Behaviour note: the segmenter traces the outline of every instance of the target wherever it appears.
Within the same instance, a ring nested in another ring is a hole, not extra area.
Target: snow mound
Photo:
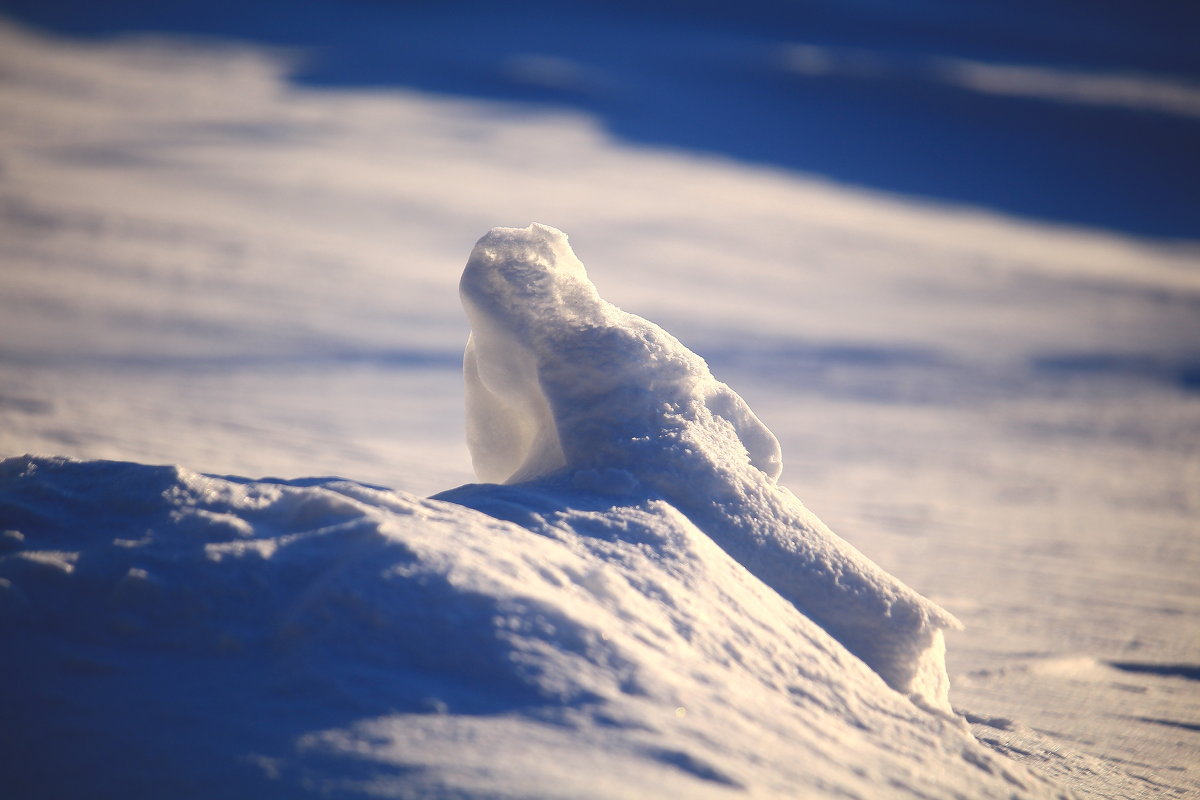
[[[602,299],[561,231],[537,223],[525,228],[494,228],[476,244],[459,286],[472,331],[464,358],[470,451],[480,480],[514,484],[568,473],[575,487],[665,500],[717,543],[729,555],[835,637],[893,687],[928,708],[950,712],[943,629],[960,627],[951,615],[882,570],[833,533],[789,491],[776,483],[783,464],[777,439],[734,391],[713,377],[705,362],[663,329]],[[480,508],[492,495],[459,490],[440,497]]]
[[[7,529],[0,554],[0,696],[6,796],[441,797],[838,796],[1009,798],[1058,796],[1046,782],[976,744],[960,722],[914,707],[785,600],[751,575],[662,499],[614,502],[612,494],[576,488],[566,474],[531,485],[463,488],[492,514],[518,517],[527,528],[464,507],[334,479],[252,481],[201,475],[178,468],[26,456],[0,461],[0,515]]]

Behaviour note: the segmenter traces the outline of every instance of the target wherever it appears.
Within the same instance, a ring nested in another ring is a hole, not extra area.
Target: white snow
[[[688,797],[873,795],[883,787],[896,797],[1059,797],[1050,784],[975,743],[962,722],[911,705],[784,599],[757,580],[666,501],[596,495],[559,482],[466,488],[474,505],[502,507],[515,524],[457,505],[337,480],[304,481],[301,485],[216,478],[173,467],[21,456],[0,462],[0,510],[25,536],[22,548],[0,559],[5,595],[20,599],[0,606],[7,652],[2,675],[6,691],[4,745],[8,796],[161,796],[189,792],[237,797],[358,796],[497,796],[626,797],[678,793]],[[117,537],[144,530],[135,543]],[[77,569],[44,568],[70,561]],[[86,749],[88,769],[76,769]]]
[[[660,327],[603,301],[561,231],[534,223],[525,229],[495,228],[477,243],[462,277],[461,294],[473,329],[465,357],[469,443],[480,479],[516,483],[550,475],[559,470],[588,471],[584,483],[596,485],[595,474],[655,493],[683,512],[728,553],[862,658],[893,687],[934,708],[950,711],[942,629],[959,627],[954,618],[882,571],[830,531],[787,490],[776,483],[783,466],[778,442],[738,395],[710,374],[706,363]]]
[[[337,475],[427,495],[471,480],[459,367],[467,329],[454,294],[468,244],[491,225],[542,220],[568,232],[610,301],[664,325],[745,398],[789,455],[779,480],[871,559],[965,622],[946,642],[952,704],[967,717],[995,775],[1023,763],[1088,798],[1185,796],[1198,790],[1200,512],[1200,274],[1197,242],[1143,240],[850,189],[810,177],[613,140],[591,116],[394,90],[307,90],[286,79],[297,54],[246,45],[149,37],[67,42],[4,25],[0,37],[0,456],[31,452],[159,464],[227,475]],[[950,723],[917,708],[711,542],[709,531],[746,532],[700,507],[679,518],[648,502],[653,489],[622,466],[577,468],[550,492],[523,485],[488,489],[488,513],[597,547],[605,536],[635,566],[589,569],[557,589],[531,569],[521,579],[574,609],[621,604],[655,701],[630,713],[658,727],[576,725],[525,713],[460,716],[431,685],[418,726],[402,701],[383,709],[374,688],[399,686],[367,653],[329,664],[273,635],[258,651],[247,645],[283,622],[255,609],[316,608],[329,629],[361,630],[352,599],[322,604],[325,569],[357,571],[351,533],[312,532],[406,508],[402,495],[316,480],[307,487],[35,459],[47,476],[0,513],[0,612],[23,627],[53,598],[85,598],[60,626],[24,627],[30,647],[0,647],[5,725],[0,725],[7,794],[21,795],[9,765],[26,764],[37,797],[82,774],[122,786],[124,796],[163,796],[163,784],[189,775],[200,794],[227,796],[233,781],[258,798],[339,782],[339,794],[404,794],[404,787],[451,785],[519,795],[527,772],[600,797],[652,785],[685,797],[746,792],[700,777],[705,765],[763,795],[891,795],[895,784],[975,797],[997,784],[962,765],[981,752]],[[466,539],[485,538],[499,584],[522,553],[495,546],[499,537],[541,556],[545,538],[450,505],[408,499]],[[689,554],[628,592],[622,582],[658,545],[627,546],[658,512]],[[747,676],[798,665],[806,652],[816,672],[792,682],[787,697]],[[446,589],[451,616],[471,631],[472,599]],[[745,617],[690,589],[691,583],[742,599]],[[74,469],[87,471],[66,495],[50,485]],[[96,512],[72,518],[68,496],[87,498]],[[143,561],[158,532],[172,558]],[[153,617],[154,595],[186,613]],[[705,405],[716,419],[737,416],[710,395]],[[559,519],[564,496],[592,502]]]

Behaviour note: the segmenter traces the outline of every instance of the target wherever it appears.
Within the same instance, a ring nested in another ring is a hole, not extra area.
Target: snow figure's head
[[[603,317],[604,302],[589,279],[584,266],[574,254],[564,233],[551,227],[535,223],[526,228],[494,228],[476,244],[460,282],[461,297],[473,326],[484,317],[503,318],[506,327],[517,337],[536,336],[567,324],[599,324]]]
[[[646,465],[670,463],[690,454],[719,468],[735,470],[751,465],[773,481],[782,470],[778,441],[734,392],[713,378],[704,361],[659,327],[602,300],[561,231],[536,223],[526,228],[494,228],[476,244],[459,287],[472,330],[464,359],[469,445],[477,475],[483,481],[512,483],[533,479],[567,466],[578,469],[620,469],[638,477]]]

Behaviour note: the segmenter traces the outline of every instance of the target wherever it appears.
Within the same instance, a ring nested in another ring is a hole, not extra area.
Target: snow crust
[[[535,223],[526,228],[495,228],[477,242],[459,285],[472,330],[464,361],[470,450],[480,480],[513,484],[566,472],[577,487],[666,499],[759,579],[780,593],[872,667],[891,686],[930,708],[950,711],[943,630],[960,626],[949,613],[884,572],[830,530],[787,489],[777,485],[783,462],[777,439],[734,391],[713,377],[705,362],[663,329],[602,299],[561,231]],[[441,497],[471,504],[469,493],[444,493]]]

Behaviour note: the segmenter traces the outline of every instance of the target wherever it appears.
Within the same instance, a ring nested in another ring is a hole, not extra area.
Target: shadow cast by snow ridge
[[[1060,352],[1041,354],[1030,359],[1030,368],[1037,375],[1060,380],[1105,380],[1121,382],[1152,383],[1190,393],[1200,392],[1200,356],[1189,358],[1174,358],[1124,353],[1088,352]]]
[[[1153,80],[1190,84],[1200,65],[1182,30],[1195,30],[1195,10],[1156,10],[1156,16],[1089,10],[1085,19],[1068,9],[1031,8],[1014,15],[1005,4],[925,4],[907,9],[759,1],[733,9],[715,4],[547,3],[308,3],[301,10],[278,0],[258,0],[232,8],[132,2],[42,4],[20,0],[5,7],[15,18],[67,34],[98,36],[144,31],[231,38],[306,49],[294,79],[304,85],[331,88],[405,86],[424,91],[497,100],[532,108],[574,108],[593,114],[614,134],[631,142],[689,149],[816,174],[857,185],[1000,210],[1012,214],[1155,236],[1193,238],[1200,234],[1194,185],[1200,182],[1200,163],[1192,156],[1200,118],[1149,102],[1164,92]],[[1127,74],[1149,82],[1141,94],[1117,94],[1111,104],[1055,94],[1044,86],[1109,75],[1133,84]],[[961,64],[1032,64],[1049,74],[1044,85],[1020,72],[1001,73],[999,90],[954,77]]]
[[[1167,677],[1176,677],[1194,681],[1200,681],[1200,665],[1190,664],[1170,664],[1118,661],[1111,661],[1109,666],[1124,672],[1153,675]]]
[[[0,363],[59,368],[100,368],[115,371],[152,371],[161,373],[207,371],[223,372],[258,371],[366,366],[383,371],[422,370],[461,370],[462,353],[414,348],[340,348],[318,343],[312,347],[276,352],[218,352],[203,355],[142,353],[25,353],[0,349]]]

